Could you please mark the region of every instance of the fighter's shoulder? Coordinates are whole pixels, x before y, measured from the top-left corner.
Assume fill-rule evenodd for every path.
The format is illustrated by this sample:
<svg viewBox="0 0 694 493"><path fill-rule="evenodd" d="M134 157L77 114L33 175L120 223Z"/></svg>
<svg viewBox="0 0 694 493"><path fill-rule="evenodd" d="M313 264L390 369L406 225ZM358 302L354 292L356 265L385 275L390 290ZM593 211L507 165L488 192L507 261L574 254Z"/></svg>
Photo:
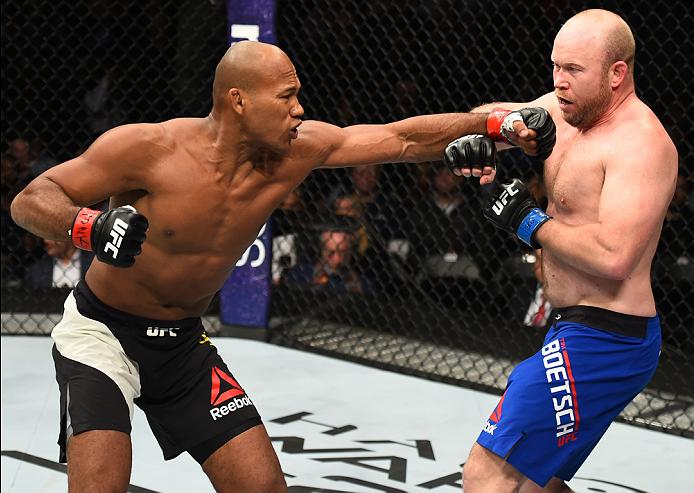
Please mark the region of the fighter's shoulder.
<svg viewBox="0 0 694 493"><path fill-rule="evenodd" d="M553 92L549 92L533 100L524 102L507 102L493 103L482 107L486 112L497 106L509 110L520 110L524 108L541 107L548 111L550 115L555 122L561 121L561 115L556 97ZM475 113L477 110L473 110Z"/></svg>
<svg viewBox="0 0 694 493"><path fill-rule="evenodd" d="M306 137L303 142L307 143L330 142L338 138L342 128L326 122L314 120L308 120L303 122L299 128L300 136Z"/></svg>
<svg viewBox="0 0 694 493"><path fill-rule="evenodd" d="M120 138L126 138L134 142L143 141L153 141L162 138L166 132L164 128L165 123L138 123L124 124L113 128L105 132L102 136L116 136Z"/></svg>
<svg viewBox="0 0 694 493"><path fill-rule="evenodd" d="M525 105L531 107L541 107L548 111L550 115L555 122L562 120L560 111L557 99L554 93L550 92L543 95L531 102Z"/></svg>
<svg viewBox="0 0 694 493"><path fill-rule="evenodd" d="M651 153L662 156L666 162L677 158L677 151L675 145L661 121L653 111L646 104L639 100L637 100L630 109L618 127L618 131L622 134L620 139L614 139L626 143L630 143L634 142L633 136L638 135L645 137L638 140L641 144L636 146L645 158L647 155L649 159L652 157Z"/></svg>
<svg viewBox="0 0 694 493"><path fill-rule="evenodd" d="M166 127L165 123L139 123L122 125L109 130L99 137L93 146L117 154L127 153L131 158L158 156L171 150L176 142L172 131Z"/></svg>
<svg viewBox="0 0 694 493"><path fill-rule="evenodd" d="M675 145L664 126L660 120L650 107L643 103L643 115L641 119L645 131L656 135L659 144L665 148L676 152Z"/></svg>
<svg viewBox="0 0 694 493"><path fill-rule="evenodd" d="M619 114L611 128L600 134L603 137L595 141L597 146L593 149L600 149L601 156L606 170L622 171L635 178L651 177L655 175L662 177L676 176L678 161L677 149L658 119L647 106L632 108ZM656 182L650 183L655 186Z"/></svg>
<svg viewBox="0 0 694 493"><path fill-rule="evenodd" d="M315 164L322 161L341 140L343 137L341 128L337 126L324 122L315 120L307 120L302 123L298 129L299 135L297 139L292 143L293 148L292 153L293 157L300 159L309 161Z"/></svg>

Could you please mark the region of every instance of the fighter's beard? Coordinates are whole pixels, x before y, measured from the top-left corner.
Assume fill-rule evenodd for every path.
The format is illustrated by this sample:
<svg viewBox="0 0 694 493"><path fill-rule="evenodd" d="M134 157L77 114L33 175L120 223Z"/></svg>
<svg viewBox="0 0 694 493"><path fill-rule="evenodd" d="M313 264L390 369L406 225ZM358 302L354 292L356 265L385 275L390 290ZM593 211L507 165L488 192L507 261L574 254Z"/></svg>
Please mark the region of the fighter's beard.
<svg viewBox="0 0 694 493"><path fill-rule="evenodd" d="M611 97L611 91L606 81L604 81L595 97L585 102L581 111L573 114L563 114L564 118L567 123L572 126L581 129L590 128L600 117L609 105Z"/></svg>

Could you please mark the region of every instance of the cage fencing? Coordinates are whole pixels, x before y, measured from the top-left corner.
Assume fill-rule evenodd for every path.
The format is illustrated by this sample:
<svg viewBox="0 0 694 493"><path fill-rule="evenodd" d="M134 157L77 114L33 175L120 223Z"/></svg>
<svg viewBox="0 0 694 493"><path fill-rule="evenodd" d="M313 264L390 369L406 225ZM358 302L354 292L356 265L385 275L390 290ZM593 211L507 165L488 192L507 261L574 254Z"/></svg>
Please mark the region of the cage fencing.
<svg viewBox="0 0 694 493"><path fill-rule="evenodd" d="M472 180L456 180L439 162L316 171L273 215L272 299L269 334L272 341L468 387L501 393L513 366L540 348L550 307L538 289L538 256L484 222L479 212L486 193ZM298 68L306 117L339 124L382 123L426 113L465 111L488 101L529 101L552 89L550 55L553 37L563 21L582 8L603 6L624 15L637 39L636 78L638 93L660 118L680 151L681 175L664 227L653 270L654 289L663 327L663 349L659 368L651 384L623 411L620 420L680 435L694 437L694 250L692 195L694 76L691 10L684 0L619 2L510 2L386 0L297 0L277 3L277 40ZM226 48L225 4L220 1L162 1L120 2L73 0L9 1L2 10L2 334L48 334L60 313L67 288L51 287L52 258L45 243L14 225L9 215L10 200L32 177L85 149L101 132L120 124L208 114L214 65ZM502 154L499 178L523 177L542 203L541 165L513 150ZM206 316L211 333L224 333L214 303ZM634 136L635 145L648 145L648 136ZM84 270L90 258L80 258L80 270Z"/></svg>

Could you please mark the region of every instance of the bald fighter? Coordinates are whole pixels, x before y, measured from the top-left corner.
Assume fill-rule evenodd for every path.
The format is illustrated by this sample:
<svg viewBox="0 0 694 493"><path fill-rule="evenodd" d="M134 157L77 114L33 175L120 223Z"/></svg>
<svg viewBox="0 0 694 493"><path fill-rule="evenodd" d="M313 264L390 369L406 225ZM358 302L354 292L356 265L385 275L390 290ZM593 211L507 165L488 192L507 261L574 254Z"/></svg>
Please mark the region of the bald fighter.
<svg viewBox="0 0 694 493"><path fill-rule="evenodd" d="M565 481L571 479L618 414L649 383L657 367L661 341L661 331L650 280L650 272L664 217L676 187L678 157L676 148L655 114L636 96L634 80L635 41L628 24L616 14L603 10L586 10L572 17L556 34L552 54L554 90L531 103L546 109L556 122L556 144L544 164L544 178L549 200L546 212L537 207L525 185L518 179L497 188L483 212L486 218L533 248L542 248L542 266L545 292L555 310L542 349L516 367L510 376L504 396L487 421L463 468L464 493L491 492L569 492ZM447 161L464 176L480 172L479 167L457 155ZM502 102L496 112L502 113L525 105ZM462 146L471 139L465 136L453 145ZM483 178L490 182L492 173Z"/></svg>
<svg viewBox="0 0 694 493"><path fill-rule="evenodd" d="M131 466L131 419L135 403L143 410L167 460L187 451L200 464L218 492L282 492L286 487L280 465L253 403L211 344L199 319L275 207L315 168L439 159L447 142L459 136L512 125L520 135L514 142L533 155L538 147L531 117L545 111L537 108L521 115L447 114L420 116L385 125L363 125L341 128L320 121L302 121L303 110L298 98L301 83L288 56L275 46L254 42L241 42L230 47L217 66L213 86L213 109L207 117L176 119L157 124L138 124L116 127L98 138L86 152L38 176L12 203L12 216L18 224L43 238L62 240L69 237L78 248L94 251L96 257L84 279L66 299L63 320L53 329L55 367L61 394L61 430L59 442L68 465L69 491L127 491ZM110 209L104 213L87 207L110 197Z"/></svg>

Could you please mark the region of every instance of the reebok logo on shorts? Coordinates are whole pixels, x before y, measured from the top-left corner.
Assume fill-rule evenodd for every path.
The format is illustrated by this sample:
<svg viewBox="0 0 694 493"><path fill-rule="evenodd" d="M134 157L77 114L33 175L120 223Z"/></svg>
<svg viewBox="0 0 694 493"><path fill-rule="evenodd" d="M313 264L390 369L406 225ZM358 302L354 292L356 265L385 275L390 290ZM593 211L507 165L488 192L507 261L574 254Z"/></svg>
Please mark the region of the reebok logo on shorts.
<svg viewBox="0 0 694 493"><path fill-rule="evenodd" d="M495 409L490 416L483 427L483 431L492 435L494 435L494 431L498 426L498 422L500 421L502 412L502 407L505 396L505 392L501 398Z"/></svg>
<svg viewBox="0 0 694 493"><path fill-rule="evenodd" d="M211 403L214 407L209 411L214 421L220 418L243 407L248 406L253 404L245 392L235 380L217 367L211 369ZM231 387L226 390L222 390L223 387Z"/></svg>

